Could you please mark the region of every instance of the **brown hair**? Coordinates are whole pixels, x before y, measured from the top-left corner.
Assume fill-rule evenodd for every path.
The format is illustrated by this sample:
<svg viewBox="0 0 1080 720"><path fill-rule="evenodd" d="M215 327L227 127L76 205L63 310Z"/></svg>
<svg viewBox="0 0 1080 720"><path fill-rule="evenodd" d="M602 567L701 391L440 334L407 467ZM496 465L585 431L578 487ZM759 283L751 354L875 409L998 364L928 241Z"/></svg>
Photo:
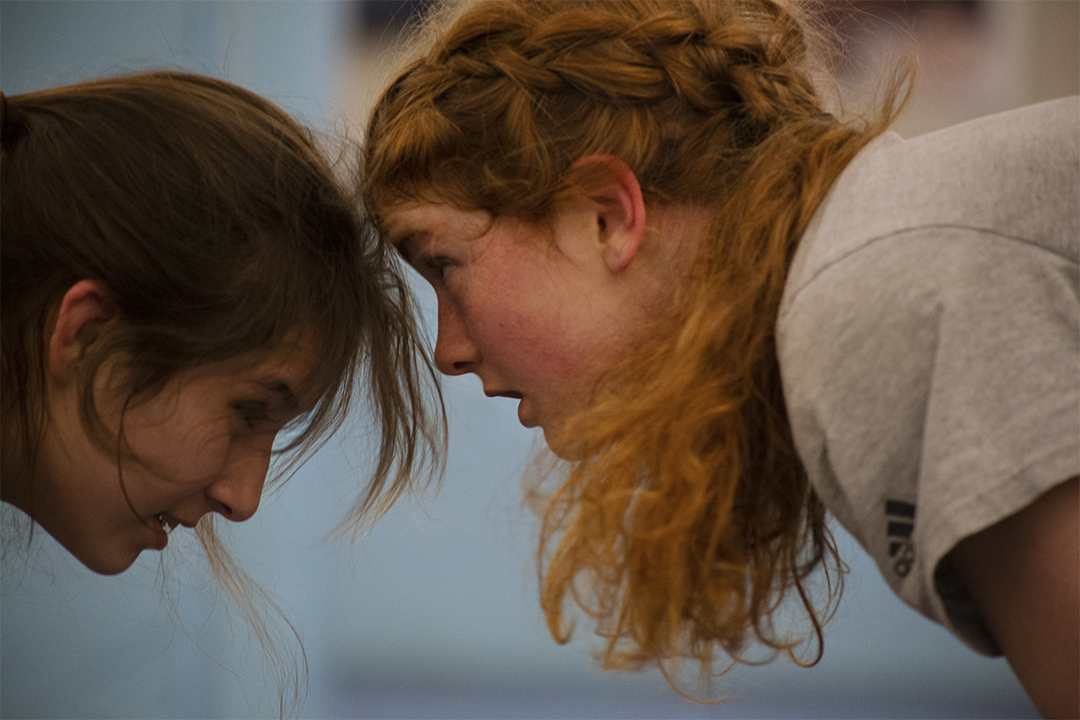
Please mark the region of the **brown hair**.
<svg viewBox="0 0 1080 720"><path fill-rule="evenodd" d="M587 191L591 179L574 162L593 153L617 156L637 175L647 204L682 203L708 207L714 222L672 312L643 339L640 350L604 375L592 406L565 427L584 459L574 461L562 486L548 494L535 484L528 496L543 519L538 556L542 606L555 639L568 641L572 628L563 615L568 596L597 621L606 667L625 668L689 658L710 678L717 644L738 663L750 639L792 655L801 642L771 624L776 610L792 589L809 614L817 661L822 651L821 625L838 593L841 568L824 513L793 447L775 352L774 325L790 257L816 207L848 160L894 118L901 81L891 84L878 118L849 126L826 112L812 80L810 19L773 0L601 0L524 2L483 0L454 11L436 27L430 49L395 78L373 110L366 141L364 192L375 214L398 201L421 198L502 215L542 218L568 193ZM812 570L825 566L828 600L817 608L806 582Z"/></svg>
<svg viewBox="0 0 1080 720"><path fill-rule="evenodd" d="M282 468L289 470L342 422L359 394L367 396L379 447L372 479L344 524L350 527L380 514L404 491L421 486L437 472L443 439L438 390L414 320L412 302L398 260L379 244L359 211L358 196L339 180L311 134L269 101L234 85L207 77L173 72L154 72L91 82L3 98L0 177L0 296L2 340L2 416L4 441L16 439L21 460L32 468L48 419L45 409L44 355L50 315L66 290L83 278L106 286L123 322L92 345L79 383L81 420L100 442L121 452L123 437L109 437L95 406L94 381L106 360L120 357L130 382L128 402L151 397L181 371L248 353L271 353L297 331L311 332L321 348L312 376L323 393L317 407L288 426L289 443L276 451L293 460ZM214 569L260 631L250 599L254 589L221 548L208 515L198 532Z"/></svg>

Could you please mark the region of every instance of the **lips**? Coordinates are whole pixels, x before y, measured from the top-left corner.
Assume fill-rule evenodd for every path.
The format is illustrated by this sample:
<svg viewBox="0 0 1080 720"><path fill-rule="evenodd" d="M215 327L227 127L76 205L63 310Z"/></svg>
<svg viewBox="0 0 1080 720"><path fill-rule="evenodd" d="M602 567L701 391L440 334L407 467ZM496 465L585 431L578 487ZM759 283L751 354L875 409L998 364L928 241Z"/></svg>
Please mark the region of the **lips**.
<svg viewBox="0 0 1080 720"><path fill-rule="evenodd" d="M493 390L485 389L484 394L488 397L501 397L520 401L517 412L519 421L524 427L529 428L536 427L538 423L535 416L535 410L529 401L525 399L522 393L516 391L506 390Z"/></svg>
<svg viewBox="0 0 1080 720"><path fill-rule="evenodd" d="M195 528L198 521L197 517L195 521L189 521L171 515L167 513L160 513L153 519L168 533L180 526L190 529Z"/></svg>
<svg viewBox="0 0 1080 720"><path fill-rule="evenodd" d="M172 527L168 524L163 515L154 516L154 521L149 525L152 532L153 540L150 548L157 551L162 551L167 547L169 540L169 533Z"/></svg>
<svg viewBox="0 0 1080 720"><path fill-rule="evenodd" d="M484 392L487 397L502 397L519 400L523 397L521 393L512 391L493 391L485 390Z"/></svg>
<svg viewBox="0 0 1080 720"><path fill-rule="evenodd" d="M168 515L160 513L156 516L156 520L167 534L171 532L180 522Z"/></svg>
<svg viewBox="0 0 1080 720"><path fill-rule="evenodd" d="M155 540L152 547L156 550L164 550L169 541L169 536L174 529L179 526L190 528L196 527L194 523L190 523L179 519L167 513L160 513L152 517L150 526L154 533Z"/></svg>

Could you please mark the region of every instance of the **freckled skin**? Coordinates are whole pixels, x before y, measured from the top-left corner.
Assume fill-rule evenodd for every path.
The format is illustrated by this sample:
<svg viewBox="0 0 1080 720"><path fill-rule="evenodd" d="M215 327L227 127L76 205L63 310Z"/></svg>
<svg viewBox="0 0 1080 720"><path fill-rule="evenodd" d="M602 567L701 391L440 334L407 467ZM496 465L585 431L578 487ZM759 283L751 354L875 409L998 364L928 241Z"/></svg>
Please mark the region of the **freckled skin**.
<svg viewBox="0 0 1080 720"><path fill-rule="evenodd" d="M384 213L386 230L406 258L434 288L438 304L438 334L434 356L439 370L452 376L473 372L481 379L486 394L519 397L518 419L527 427L542 427L549 445L558 452L558 434L565 420L589 403L601 374L630 351L641 327L669 303L670 283L657 282L654 267L642 260L627 270L614 271L604 259L596 212L585 203L567 205L547 224L531 224L511 218L492 219L486 213L465 211L444 204L406 203Z"/></svg>

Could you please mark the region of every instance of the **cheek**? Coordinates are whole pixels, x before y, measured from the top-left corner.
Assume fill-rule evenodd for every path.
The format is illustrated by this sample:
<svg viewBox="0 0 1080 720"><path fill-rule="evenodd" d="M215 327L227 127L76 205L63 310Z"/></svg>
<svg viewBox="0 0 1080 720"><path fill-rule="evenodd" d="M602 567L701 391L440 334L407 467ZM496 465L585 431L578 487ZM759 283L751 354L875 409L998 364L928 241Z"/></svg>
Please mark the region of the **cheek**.
<svg viewBox="0 0 1080 720"><path fill-rule="evenodd" d="M218 476L226 459L231 439L227 423L195 413L180 410L165 417L155 417L151 414L132 424L131 429L125 432L132 451L138 459L137 463L147 491L179 495L196 491L211 482Z"/></svg>
<svg viewBox="0 0 1080 720"><path fill-rule="evenodd" d="M538 277L534 267L520 267L512 265L500 273L490 275L474 285L477 292L469 299L466 314L470 334L480 348L486 363L494 363L502 369L536 382L550 383L557 386L576 385L588 380L594 341L582 320L588 313L588 308L576 308L560 292L548 277Z"/></svg>
<svg viewBox="0 0 1080 720"><path fill-rule="evenodd" d="M575 326L550 308L522 303L514 305L512 296L494 304L498 310L476 324L475 335L483 353L485 361L512 375L509 379L528 384L525 390L544 390L550 392L566 392L592 381L587 343L574 332Z"/></svg>

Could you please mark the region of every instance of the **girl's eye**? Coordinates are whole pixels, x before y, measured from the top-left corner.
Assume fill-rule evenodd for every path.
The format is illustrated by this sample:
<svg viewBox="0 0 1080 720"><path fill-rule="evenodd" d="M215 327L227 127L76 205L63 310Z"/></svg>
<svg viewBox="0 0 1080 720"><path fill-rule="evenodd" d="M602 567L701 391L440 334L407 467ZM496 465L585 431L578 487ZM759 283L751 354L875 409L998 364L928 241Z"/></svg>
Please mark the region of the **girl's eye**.
<svg viewBox="0 0 1080 720"><path fill-rule="evenodd" d="M256 401L248 401L235 404L235 408L249 428L255 429L258 424L269 420L268 409L264 402Z"/></svg>
<svg viewBox="0 0 1080 720"><path fill-rule="evenodd" d="M454 266L453 262L449 259L444 257L435 257L425 261L424 265L430 273L439 279L440 281L445 282L452 271Z"/></svg>

